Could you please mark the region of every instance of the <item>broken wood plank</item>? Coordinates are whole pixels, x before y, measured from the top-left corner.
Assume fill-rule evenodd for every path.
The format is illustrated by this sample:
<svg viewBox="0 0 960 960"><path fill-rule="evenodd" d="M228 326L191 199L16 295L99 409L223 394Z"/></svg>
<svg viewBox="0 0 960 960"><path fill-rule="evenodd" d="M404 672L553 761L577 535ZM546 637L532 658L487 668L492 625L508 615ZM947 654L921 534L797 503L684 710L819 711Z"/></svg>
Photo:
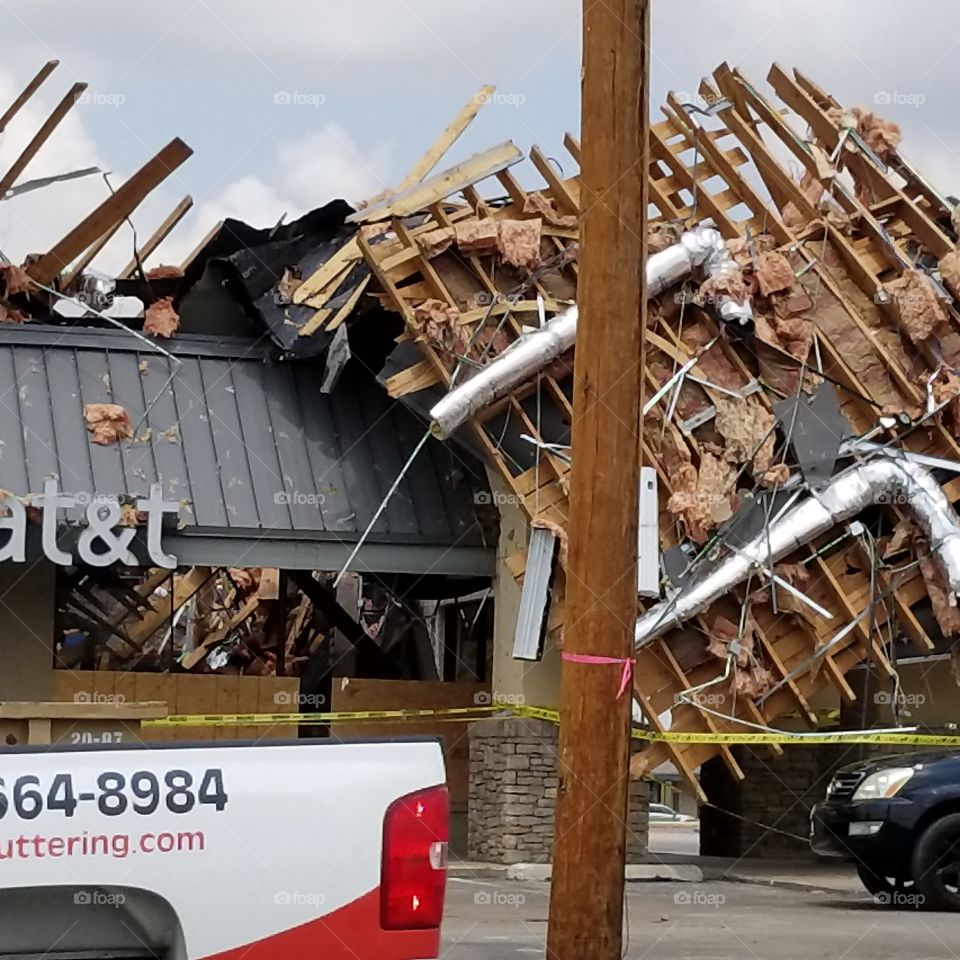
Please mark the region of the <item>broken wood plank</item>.
<svg viewBox="0 0 960 960"><path fill-rule="evenodd" d="M138 264L142 265L174 229L192 207L194 202L191 196L186 195L177 205L145 242L138 252L138 256L133 258L117 276L122 279L129 278L137 268Z"/></svg>
<svg viewBox="0 0 960 960"><path fill-rule="evenodd" d="M87 88L86 83L75 83L26 146L0 181L0 200L4 199L12 186L74 105L79 97Z"/></svg>
<svg viewBox="0 0 960 960"><path fill-rule="evenodd" d="M184 656L180 661L185 670L191 670L199 663L217 646L229 637L232 632L240 626L259 608L260 598L255 594L217 630L206 637L198 647Z"/></svg>
<svg viewBox="0 0 960 960"><path fill-rule="evenodd" d="M181 263L180 266L181 270L185 272L193 262L199 254L220 231L225 223L221 220L216 223L198 243Z"/></svg>
<svg viewBox="0 0 960 960"><path fill-rule="evenodd" d="M326 332L335 332L339 327L353 312L363 294L371 282L372 277L368 275L356 288L349 298L339 310L326 327Z"/></svg>
<svg viewBox="0 0 960 960"><path fill-rule="evenodd" d="M496 89L494 85L484 85L462 109L451 123L425 153L397 188L396 193L400 194L419 183L435 168L437 164L472 123L481 108L490 100Z"/></svg>
<svg viewBox="0 0 960 960"><path fill-rule="evenodd" d="M389 396L396 399L427 388L441 382L431 363L427 360L422 360L410 367L390 377L384 382Z"/></svg>
<svg viewBox="0 0 960 960"><path fill-rule="evenodd" d="M303 281L294 293L292 300L294 304L302 304L327 288L339 277L341 282L349 271L362 257L357 238L353 237L342 246L312 274ZM311 303L310 306L322 307L324 303Z"/></svg>
<svg viewBox="0 0 960 960"><path fill-rule="evenodd" d="M214 574L214 569L207 567L194 567L183 574L179 574L174 577L173 596L150 598L152 610L146 614L141 622L133 626L129 633L130 638L135 642L141 643L147 640L154 632L165 624Z"/></svg>
<svg viewBox="0 0 960 960"><path fill-rule="evenodd" d="M60 60L51 60L46 63L13 102L0 118L0 133L4 132L6 127L44 82L59 65Z"/></svg>
<svg viewBox="0 0 960 960"><path fill-rule="evenodd" d="M152 190L192 155L192 149L177 137L167 145L76 226L47 253L27 268L28 275L37 282L48 285L77 257L119 221L129 215Z"/></svg>
<svg viewBox="0 0 960 960"><path fill-rule="evenodd" d="M470 158L397 196L389 198L354 214L347 218L348 223L361 223L411 215L427 208L479 181L509 168L522 160L522 153L510 140L500 145Z"/></svg>

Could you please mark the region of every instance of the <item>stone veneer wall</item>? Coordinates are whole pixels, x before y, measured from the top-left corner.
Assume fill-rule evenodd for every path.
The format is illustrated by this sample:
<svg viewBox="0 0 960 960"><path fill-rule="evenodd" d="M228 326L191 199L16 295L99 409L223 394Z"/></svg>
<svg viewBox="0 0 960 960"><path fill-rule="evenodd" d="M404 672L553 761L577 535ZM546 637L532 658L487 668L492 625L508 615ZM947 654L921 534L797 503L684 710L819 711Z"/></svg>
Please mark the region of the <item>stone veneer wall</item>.
<svg viewBox="0 0 960 960"><path fill-rule="evenodd" d="M470 779L468 825L468 854L470 859L498 863L546 863L551 861L555 807L559 782L557 770L557 727L544 721L516 719L479 721L470 728ZM630 816L627 843L627 862L638 862L645 858L647 846L647 784L632 780L630 795Z"/></svg>

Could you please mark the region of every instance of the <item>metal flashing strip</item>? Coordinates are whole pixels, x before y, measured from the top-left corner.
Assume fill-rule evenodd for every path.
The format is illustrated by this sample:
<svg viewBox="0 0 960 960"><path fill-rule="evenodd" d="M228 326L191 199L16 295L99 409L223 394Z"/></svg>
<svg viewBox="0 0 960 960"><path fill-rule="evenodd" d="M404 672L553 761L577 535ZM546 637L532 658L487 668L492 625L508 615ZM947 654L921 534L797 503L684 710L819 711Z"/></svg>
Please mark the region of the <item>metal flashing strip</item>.
<svg viewBox="0 0 960 960"><path fill-rule="evenodd" d="M222 537L212 533L208 535L169 536L164 539L165 547L175 554L183 565L218 566L243 565L305 570L341 570L356 544L346 542L278 539L263 537ZM367 542L351 561L350 569L363 573L406 573L424 576L431 575L494 577L496 570L496 550L492 548L371 543Z"/></svg>
<svg viewBox="0 0 960 960"><path fill-rule="evenodd" d="M549 586L555 560L558 536L549 529L535 527L530 532L526 568L524 576L512 656L516 659L535 661L540 659L544 631L549 601Z"/></svg>
<svg viewBox="0 0 960 960"><path fill-rule="evenodd" d="M656 469L652 467L641 467L639 502L638 555L638 596L645 598L660 598L660 556L658 479Z"/></svg>

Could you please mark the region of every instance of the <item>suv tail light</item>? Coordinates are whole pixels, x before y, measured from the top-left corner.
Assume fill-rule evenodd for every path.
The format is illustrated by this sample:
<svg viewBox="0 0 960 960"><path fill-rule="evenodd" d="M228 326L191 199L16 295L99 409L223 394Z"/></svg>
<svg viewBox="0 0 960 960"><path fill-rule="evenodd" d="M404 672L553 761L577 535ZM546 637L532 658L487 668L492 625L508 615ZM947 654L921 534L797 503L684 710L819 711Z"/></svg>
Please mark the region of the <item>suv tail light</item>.
<svg viewBox="0 0 960 960"><path fill-rule="evenodd" d="M384 820L381 878L381 925L385 930L438 928L442 918L446 876L447 845L449 837L449 815L448 792L446 786L437 786L413 793L394 801L387 809Z"/></svg>

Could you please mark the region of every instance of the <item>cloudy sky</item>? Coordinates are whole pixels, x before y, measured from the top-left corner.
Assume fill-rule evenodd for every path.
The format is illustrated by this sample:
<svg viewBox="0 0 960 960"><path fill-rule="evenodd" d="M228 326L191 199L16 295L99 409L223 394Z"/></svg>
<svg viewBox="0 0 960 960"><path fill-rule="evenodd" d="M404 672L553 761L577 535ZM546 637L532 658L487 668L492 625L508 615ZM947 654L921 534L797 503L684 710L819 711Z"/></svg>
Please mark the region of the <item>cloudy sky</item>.
<svg viewBox="0 0 960 960"><path fill-rule="evenodd" d="M487 106L450 157L451 162L509 138L526 150L536 142L562 159L562 134L579 128L580 0L380 0L83 0L0 0L5 52L0 66L0 113L45 61L58 58L62 64L0 138L0 167L6 168L74 81L89 83L87 102L78 104L24 175L29 179L93 164L110 171L115 186L176 135L192 146L196 154L144 203L133 218L143 239L186 193L194 196L195 207L153 261L177 262L218 219L232 215L263 227L341 196L354 202L399 181L433 139L483 83L497 84L500 100ZM695 92L698 80L725 59L761 83L772 61L799 67L846 103L873 105L903 127L905 152L947 193L960 193L960 103L956 96L956 67L960 52L960 4L938 0L730 0L654 0L652 104L655 114L667 91ZM105 195L106 185L97 177L0 203L0 249L12 258L47 248ZM108 272L129 259L132 236L125 230L94 264Z"/></svg>

